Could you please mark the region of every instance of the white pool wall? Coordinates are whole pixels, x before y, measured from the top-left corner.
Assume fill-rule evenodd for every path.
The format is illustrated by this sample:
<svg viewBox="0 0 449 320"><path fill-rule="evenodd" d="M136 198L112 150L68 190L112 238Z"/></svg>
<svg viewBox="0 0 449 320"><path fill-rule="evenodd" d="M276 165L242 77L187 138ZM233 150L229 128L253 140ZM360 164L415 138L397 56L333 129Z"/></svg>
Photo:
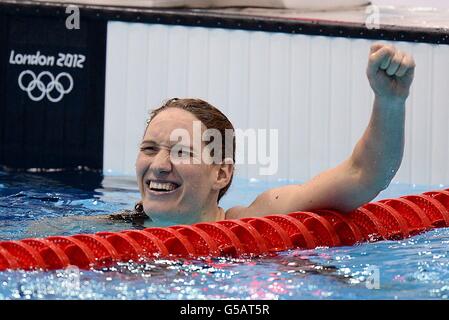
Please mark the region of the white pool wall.
<svg viewBox="0 0 449 320"><path fill-rule="evenodd" d="M306 181L320 172L336 165L348 157L367 126L371 112L373 97L365 72L369 48L373 41L368 40L206 28L118 22L108 22L104 161L105 173L134 174L136 156L149 110L160 105L162 101L172 97L196 97L205 99L221 109L230 119L236 128L277 129L279 134L278 172L274 175L262 176L257 165L238 165L236 174L241 177L265 180L289 179ZM444 184L449 182L449 46L417 43L394 42L395 45L413 54L417 64L415 79L407 106L406 131L406 145L402 166L393 181L404 183L427 184Z"/></svg>

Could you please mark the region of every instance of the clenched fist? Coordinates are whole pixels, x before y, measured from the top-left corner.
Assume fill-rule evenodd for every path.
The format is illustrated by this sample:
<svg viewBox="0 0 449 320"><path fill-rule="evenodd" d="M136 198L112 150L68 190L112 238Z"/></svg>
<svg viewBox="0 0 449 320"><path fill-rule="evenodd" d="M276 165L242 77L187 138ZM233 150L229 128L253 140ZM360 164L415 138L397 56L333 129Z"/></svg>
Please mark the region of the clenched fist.
<svg viewBox="0 0 449 320"><path fill-rule="evenodd" d="M376 95L377 96L383 99L405 101L409 94L409 90L414 76L415 62L412 56L409 54L399 50L393 46L377 43L376 43L371 46L367 70L367 74L371 87Z"/></svg>

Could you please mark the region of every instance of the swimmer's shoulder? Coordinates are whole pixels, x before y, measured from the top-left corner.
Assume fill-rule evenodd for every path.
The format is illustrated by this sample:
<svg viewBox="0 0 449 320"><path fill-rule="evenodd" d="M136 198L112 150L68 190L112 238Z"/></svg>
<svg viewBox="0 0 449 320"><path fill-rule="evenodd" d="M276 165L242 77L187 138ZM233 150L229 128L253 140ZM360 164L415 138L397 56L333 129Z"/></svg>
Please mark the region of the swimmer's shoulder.
<svg viewBox="0 0 449 320"><path fill-rule="evenodd" d="M250 211L251 211L249 207L241 206L236 206L226 210L225 215L225 219L227 220L238 219L242 218L249 217L251 216Z"/></svg>
<svg viewBox="0 0 449 320"><path fill-rule="evenodd" d="M248 206L236 206L231 208L227 210L225 216L227 220L232 219L238 219L252 217L262 217L271 214L275 214L289 212L281 207L280 209L279 201L283 201L291 195L297 194L290 191L298 189L298 185L288 185L286 186L280 187L268 190L258 195L254 201Z"/></svg>

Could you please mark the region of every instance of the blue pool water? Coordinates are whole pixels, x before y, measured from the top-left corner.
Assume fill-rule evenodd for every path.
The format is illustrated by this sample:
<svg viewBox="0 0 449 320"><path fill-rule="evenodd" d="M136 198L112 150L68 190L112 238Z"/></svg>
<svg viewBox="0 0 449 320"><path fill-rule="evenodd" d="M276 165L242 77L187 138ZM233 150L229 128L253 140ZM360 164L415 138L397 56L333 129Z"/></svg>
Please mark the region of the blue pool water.
<svg viewBox="0 0 449 320"><path fill-rule="evenodd" d="M78 271L63 270L47 272L34 272L12 271L0 272L0 299L447 299L449 295L449 228L436 230L401 241L387 241L363 244L351 247L321 248L314 250L295 250L281 253L275 256L249 260L239 259L157 260L141 264L123 263L106 270ZM53 173L49 174L9 173L0 171L0 240L97 232L107 230L112 231L135 228L129 224L98 219L97 215L105 215L118 210L131 208L139 197L135 182L129 177L106 177L92 173ZM236 205L249 204L261 191L286 183L282 182L270 183L237 179L221 203L226 208ZM444 188L448 186L416 186L393 184L375 199L394 197Z"/></svg>

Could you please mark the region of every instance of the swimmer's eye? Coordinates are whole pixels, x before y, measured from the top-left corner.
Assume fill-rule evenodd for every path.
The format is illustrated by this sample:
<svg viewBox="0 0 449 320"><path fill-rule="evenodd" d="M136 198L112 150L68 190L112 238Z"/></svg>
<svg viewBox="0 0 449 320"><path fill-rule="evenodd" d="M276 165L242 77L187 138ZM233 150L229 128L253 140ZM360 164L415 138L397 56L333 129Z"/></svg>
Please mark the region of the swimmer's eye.
<svg viewBox="0 0 449 320"><path fill-rule="evenodd" d="M143 152L153 154L151 153L156 153L157 151L156 147L152 146L147 146L149 147L142 147L139 149Z"/></svg>

